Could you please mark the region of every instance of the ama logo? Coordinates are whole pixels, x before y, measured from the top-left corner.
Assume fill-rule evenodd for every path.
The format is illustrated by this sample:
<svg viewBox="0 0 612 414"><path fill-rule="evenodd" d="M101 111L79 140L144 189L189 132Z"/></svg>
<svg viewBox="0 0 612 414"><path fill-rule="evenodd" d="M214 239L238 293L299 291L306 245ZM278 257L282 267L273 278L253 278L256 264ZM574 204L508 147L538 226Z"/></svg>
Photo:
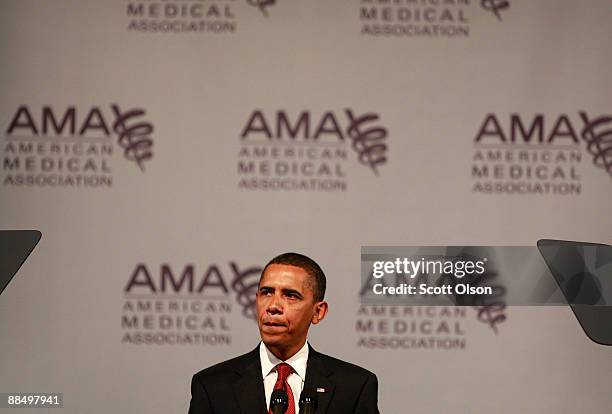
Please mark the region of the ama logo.
<svg viewBox="0 0 612 414"><path fill-rule="evenodd" d="M526 195L531 194L578 195L582 194L582 178L580 170L582 163L584 146L591 157L594 165L612 175L612 117L607 115L591 117L583 110L574 115L565 113L554 116L537 113L533 115L514 113L504 116L491 113L486 115L474 138L474 147L472 173L474 181L473 192L488 194L511 194Z"/></svg>
<svg viewBox="0 0 612 414"><path fill-rule="evenodd" d="M514 143L552 145L559 144L578 144L578 137L576 131L567 115L562 114L552 121L549 118L547 123L543 114L537 114L530 119L519 114L514 113L509 116L508 127L504 128L498 116L494 114L487 115L475 138L477 144L482 143L486 140L487 143L499 143L510 144Z"/></svg>
<svg viewBox="0 0 612 414"><path fill-rule="evenodd" d="M211 263L203 267L188 263L178 268L167 263L151 266L144 263L137 263L124 288L121 309L121 342L125 344L152 345L187 345L226 346L231 345L235 335L256 319L256 294L261 268L257 266L242 267L233 261L227 263ZM241 322L234 315L235 302L239 305L242 315L249 320ZM238 327L231 326L238 321Z"/></svg>
<svg viewBox="0 0 612 414"><path fill-rule="evenodd" d="M255 308L255 295L257 291L260 276L263 269L259 266L240 267L236 262L230 260L226 270L222 265L214 263L209 265L202 271L198 272L195 264L186 264L181 271L176 271L169 263L163 263L159 266L158 271L148 266L144 263L138 263L131 275L124 289L126 295L143 293L155 296L170 298L197 297L203 299L214 297L229 297L235 294L235 300L242 308L243 317L254 320L256 315Z"/></svg>
<svg viewBox="0 0 612 414"><path fill-rule="evenodd" d="M373 112L358 114L350 108L339 112L329 111L318 112L305 110L292 114L285 110L268 112L258 109L252 111L239 135L240 143L238 167L239 181L239 188L252 190L309 191L345 191L348 185L347 172L349 152L356 154L357 161L378 176L382 167L387 161L387 129L379 124L380 116Z"/></svg>
<svg viewBox="0 0 612 414"><path fill-rule="evenodd" d="M124 158L134 164L143 172L147 163L153 158L153 124L144 118L146 111L141 108L122 109L117 103L106 106L79 107L75 106L60 107L48 105L40 107L21 105L14 111L6 128L6 142L3 146L3 170L6 174L2 181L4 185L22 186L107 188L112 186L114 177L112 169L114 152L118 149L122 152Z"/></svg>
<svg viewBox="0 0 612 414"><path fill-rule="evenodd" d="M60 141L70 139L80 140L85 143L87 139L108 139L114 132L118 144L123 150L125 158L136 163L140 169L144 172L144 163L153 157L152 149L153 143L151 135L155 129L151 123L141 119L146 113L145 109L137 108L123 110L116 104L111 104L109 113L104 113L101 107L95 106L85 110L70 106L61 110L55 109L50 106L43 106L39 114L26 105L19 106L14 114L6 132L8 138L17 138L34 141L45 138Z"/></svg>

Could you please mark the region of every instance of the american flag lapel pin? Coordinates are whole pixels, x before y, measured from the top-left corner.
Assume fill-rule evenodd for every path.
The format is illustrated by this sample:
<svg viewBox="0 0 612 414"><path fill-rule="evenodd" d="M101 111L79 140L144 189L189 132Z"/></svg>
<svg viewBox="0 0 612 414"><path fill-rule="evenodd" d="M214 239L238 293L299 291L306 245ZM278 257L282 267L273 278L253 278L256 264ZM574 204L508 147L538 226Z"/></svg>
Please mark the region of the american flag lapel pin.
<svg viewBox="0 0 612 414"><path fill-rule="evenodd" d="M316 392L319 393L323 393L325 392L325 388L320 388L320 387L316 389Z"/></svg>

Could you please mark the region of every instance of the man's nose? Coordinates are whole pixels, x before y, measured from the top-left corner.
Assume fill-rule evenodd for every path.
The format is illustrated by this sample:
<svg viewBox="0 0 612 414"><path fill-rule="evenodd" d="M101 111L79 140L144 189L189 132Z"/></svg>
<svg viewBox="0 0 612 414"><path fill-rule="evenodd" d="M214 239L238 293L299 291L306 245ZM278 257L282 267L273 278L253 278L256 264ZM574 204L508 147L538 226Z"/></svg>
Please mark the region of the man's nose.
<svg viewBox="0 0 612 414"><path fill-rule="evenodd" d="M283 306L282 301L279 295L273 295L270 299L269 304L268 302L267 312L271 314L279 314L283 312Z"/></svg>

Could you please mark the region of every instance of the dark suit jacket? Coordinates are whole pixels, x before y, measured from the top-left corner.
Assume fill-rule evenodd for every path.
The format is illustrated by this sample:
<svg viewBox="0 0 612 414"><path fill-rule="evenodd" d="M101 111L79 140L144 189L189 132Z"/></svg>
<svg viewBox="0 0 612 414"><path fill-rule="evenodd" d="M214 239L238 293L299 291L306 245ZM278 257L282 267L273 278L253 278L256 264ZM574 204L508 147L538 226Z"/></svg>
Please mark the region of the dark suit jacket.
<svg viewBox="0 0 612 414"><path fill-rule="evenodd" d="M251 352L200 371L192 377L189 414L266 414L266 401L259 354L259 346ZM378 383L374 374L360 367L317 352L310 346L304 388L322 389L326 392L318 392L318 401L317 414L378 414L377 401Z"/></svg>

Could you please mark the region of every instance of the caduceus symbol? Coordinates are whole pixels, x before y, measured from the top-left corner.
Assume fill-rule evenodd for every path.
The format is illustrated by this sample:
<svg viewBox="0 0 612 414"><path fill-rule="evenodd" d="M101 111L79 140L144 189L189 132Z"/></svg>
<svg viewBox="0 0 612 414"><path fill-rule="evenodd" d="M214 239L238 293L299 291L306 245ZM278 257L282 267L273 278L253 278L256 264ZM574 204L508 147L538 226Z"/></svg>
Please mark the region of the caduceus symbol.
<svg viewBox="0 0 612 414"><path fill-rule="evenodd" d="M235 262L230 262L230 266L235 275L231 286L237 295L236 301L243 307L242 312L243 316L249 319L256 320L256 293L258 288L259 278L263 269L259 267L251 267L241 271Z"/></svg>
<svg viewBox="0 0 612 414"><path fill-rule="evenodd" d="M498 324L502 323L507 319L506 310L506 298L507 288L500 282L494 284L494 280L499 276L499 272L491 267L495 264L489 260L485 270L481 275L466 276L465 281L474 286L488 286L492 288L492 294L488 295L473 295L466 297L467 301L463 304L471 304L476 311L478 320L491 328L496 335L498 332ZM481 260L486 250L480 252L480 255L476 256L472 254L466 255L465 258L471 260Z"/></svg>
<svg viewBox="0 0 612 414"><path fill-rule="evenodd" d="M497 324L504 322L507 318L505 308L506 310L506 305L500 302L481 306L475 308L477 312L477 316L478 320L489 325L496 335L498 332Z"/></svg>
<svg viewBox="0 0 612 414"><path fill-rule="evenodd" d="M113 129L118 135L118 143L124 150L124 155L128 160L135 161L142 171L144 171L144 167L143 163L153 157L152 149L153 141L150 136L154 129L152 124L146 121L134 122L130 125L127 123L144 115L145 111L141 109L134 109L121 113L118 105L114 104L111 107L116 117L116 119L113 125Z"/></svg>
<svg viewBox="0 0 612 414"><path fill-rule="evenodd" d="M268 16L266 8L270 6L274 5L276 0L247 0L250 5L254 6L259 8L262 13L265 17L269 17Z"/></svg>
<svg viewBox="0 0 612 414"><path fill-rule="evenodd" d="M345 111L349 119L350 124L348 130L348 134L352 141L352 147L358 154L359 160L361 163L370 167L377 176L378 174L378 165L386 163L386 154L387 146L384 141L387 135L387 130L381 126L376 126L365 129L365 124L379 119L379 115L372 113L367 113L357 117L356 118L350 109L346 109Z"/></svg>
<svg viewBox="0 0 612 414"><path fill-rule="evenodd" d="M474 301L473 306L477 313L477 319L486 324L497 334L498 330L497 325L507 320L505 296L507 291L506 287L500 284L494 285L490 281L498 276L496 272L487 270L479 279L474 285L477 286L482 283L486 282L493 289L493 293L487 297L483 295L477 296Z"/></svg>
<svg viewBox="0 0 612 414"><path fill-rule="evenodd" d="M502 21L500 11L509 8L510 4L508 0L481 0L481 5L484 9L492 12L496 16L499 21Z"/></svg>
<svg viewBox="0 0 612 414"><path fill-rule="evenodd" d="M581 133L582 138L587 144L587 149L593 156L593 161L596 166L603 168L612 176L612 117L605 115L589 120L585 111L581 111L580 115L585 125Z"/></svg>

